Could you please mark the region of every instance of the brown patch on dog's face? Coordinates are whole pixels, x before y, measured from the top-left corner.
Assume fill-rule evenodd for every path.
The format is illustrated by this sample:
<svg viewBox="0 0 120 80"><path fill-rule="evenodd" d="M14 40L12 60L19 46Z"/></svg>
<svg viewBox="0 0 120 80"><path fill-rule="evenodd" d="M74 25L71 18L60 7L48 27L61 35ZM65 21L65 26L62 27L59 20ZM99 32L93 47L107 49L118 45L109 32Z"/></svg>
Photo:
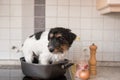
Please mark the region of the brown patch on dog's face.
<svg viewBox="0 0 120 80"><path fill-rule="evenodd" d="M67 51L69 48L67 44L63 44L65 45L61 45L61 49L64 51Z"/></svg>
<svg viewBox="0 0 120 80"><path fill-rule="evenodd" d="M55 48L54 52L55 54L60 52L63 53L69 49L68 45L67 44L63 44L65 45L61 45L59 48Z"/></svg>
<svg viewBox="0 0 120 80"><path fill-rule="evenodd" d="M63 53L69 49L69 48L68 44L64 44L59 47L56 47L53 52L55 54L59 53Z"/></svg>

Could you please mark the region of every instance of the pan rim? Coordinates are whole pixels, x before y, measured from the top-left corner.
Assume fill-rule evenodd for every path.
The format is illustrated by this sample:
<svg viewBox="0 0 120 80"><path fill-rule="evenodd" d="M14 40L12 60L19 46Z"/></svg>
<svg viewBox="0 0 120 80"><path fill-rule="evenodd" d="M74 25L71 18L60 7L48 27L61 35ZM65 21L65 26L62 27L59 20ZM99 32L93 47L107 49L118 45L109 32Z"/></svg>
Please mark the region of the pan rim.
<svg viewBox="0 0 120 80"><path fill-rule="evenodd" d="M32 63L28 63L22 60L26 58L22 57L20 59L21 63L29 64L29 65L42 66L53 66L62 65L58 63L53 64L49 64L45 65ZM70 60L66 61L64 62L66 63L70 62L68 61Z"/></svg>

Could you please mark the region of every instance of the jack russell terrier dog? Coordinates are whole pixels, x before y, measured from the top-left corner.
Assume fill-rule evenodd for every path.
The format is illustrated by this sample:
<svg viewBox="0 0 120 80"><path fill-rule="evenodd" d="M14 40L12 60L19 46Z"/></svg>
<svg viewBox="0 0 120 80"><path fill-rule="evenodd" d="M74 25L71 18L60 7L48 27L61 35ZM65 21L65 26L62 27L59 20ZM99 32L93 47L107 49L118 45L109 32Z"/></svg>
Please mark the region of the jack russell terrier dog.
<svg viewBox="0 0 120 80"><path fill-rule="evenodd" d="M48 31L39 32L32 35L27 38L24 43L22 47L22 51L24 55L25 59L26 62L30 63L34 63L35 59L38 60L37 63L45 65L48 64L53 63L60 60L64 59L64 57L66 53L69 49L76 37L77 36L73 33L72 33L70 29L68 29L60 27L55 27L57 28L53 28Z"/></svg>

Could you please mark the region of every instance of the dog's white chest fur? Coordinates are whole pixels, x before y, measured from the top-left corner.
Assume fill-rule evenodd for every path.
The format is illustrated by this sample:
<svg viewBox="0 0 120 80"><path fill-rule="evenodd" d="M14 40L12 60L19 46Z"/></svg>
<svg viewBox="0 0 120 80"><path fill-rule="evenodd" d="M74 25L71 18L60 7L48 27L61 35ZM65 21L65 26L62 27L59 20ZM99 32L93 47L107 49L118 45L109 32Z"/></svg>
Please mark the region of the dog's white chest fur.
<svg viewBox="0 0 120 80"><path fill-rule="evenodd" d="M33 53L35 53L35 55L39 56L39 60L40 64L48 64L49 60L52 60L53 62L58 61L64 58L64 54L63 53L61 54L54 54L50 52L49 53L48 46L48 42L49 44L48 37L48 33L50 32L46 31L42 33L40 39L38 40L35 39L35 36L30 37L26 39L23 45L22 50L23 51L26 62L32 63L33 57Z"/></svg>

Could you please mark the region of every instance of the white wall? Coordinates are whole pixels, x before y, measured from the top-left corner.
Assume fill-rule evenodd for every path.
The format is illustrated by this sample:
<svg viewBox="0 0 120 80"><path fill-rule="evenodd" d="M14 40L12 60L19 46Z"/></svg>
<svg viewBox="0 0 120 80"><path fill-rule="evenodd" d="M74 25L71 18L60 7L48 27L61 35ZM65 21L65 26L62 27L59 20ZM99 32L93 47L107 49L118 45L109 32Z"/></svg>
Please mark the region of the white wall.
<svg viewBox="0 0 120 80"><path fill-rule="evenodd" d="M47 29L58 26L58 27L62 26L63 27L69 28L79 36L80 36L80 41L75 41L74 47L70 50L70 56L75 60L79 60L80 58L80 54L82 53L82 49L87 48L89 51L89 44L90 46L93 42L94 43L98 46L97 53L97 60L100 61L120 61L120 24L120 13L116 14L100 15L100 14L96 9L96 0L46 0L46 29Z"/></svg>
<svg viewBox="0 0 120 80"><path fill-rule="evenodd" d="M21 10L22 12L21 0L17 1L19 0L0 0L0 56L1 54L0 59L10 59L17 58L21 55L13 53L11 51L11 45L15 45L14 44L18 46L20 42L21 45L22 34L21 36L21 34L22 22L21 24L22 20L21 22L22 18L22 14Z"/></svg>
<svg viewBox="0 0 120 80"><path fill-rule="evenodd" d="M33 20L33 15L30 14L34 13L33 7L31 10L31 8L34 2L34 0L0 0L0 56L1 54L0 59L19 59L20 55L21 56L23 55L20 53L16 53L12 50L11 49L11 48L13 45L19 47L21 47L22 43L22 39L23 40L25 36L27 36L29 32L33 33L33 22L35 22L31 20ZM23 10L26 11L26 16L23 12ZM31 30L32 28L32 32ZM24 31L24 35L23 33Z"/></svg>
<svg viewBox="0 0 120 80"><path fill-rule="evenodd" d="M34 33L34 0L22 0L22 41L23 43L25 39L30 35Z"/></svg>

